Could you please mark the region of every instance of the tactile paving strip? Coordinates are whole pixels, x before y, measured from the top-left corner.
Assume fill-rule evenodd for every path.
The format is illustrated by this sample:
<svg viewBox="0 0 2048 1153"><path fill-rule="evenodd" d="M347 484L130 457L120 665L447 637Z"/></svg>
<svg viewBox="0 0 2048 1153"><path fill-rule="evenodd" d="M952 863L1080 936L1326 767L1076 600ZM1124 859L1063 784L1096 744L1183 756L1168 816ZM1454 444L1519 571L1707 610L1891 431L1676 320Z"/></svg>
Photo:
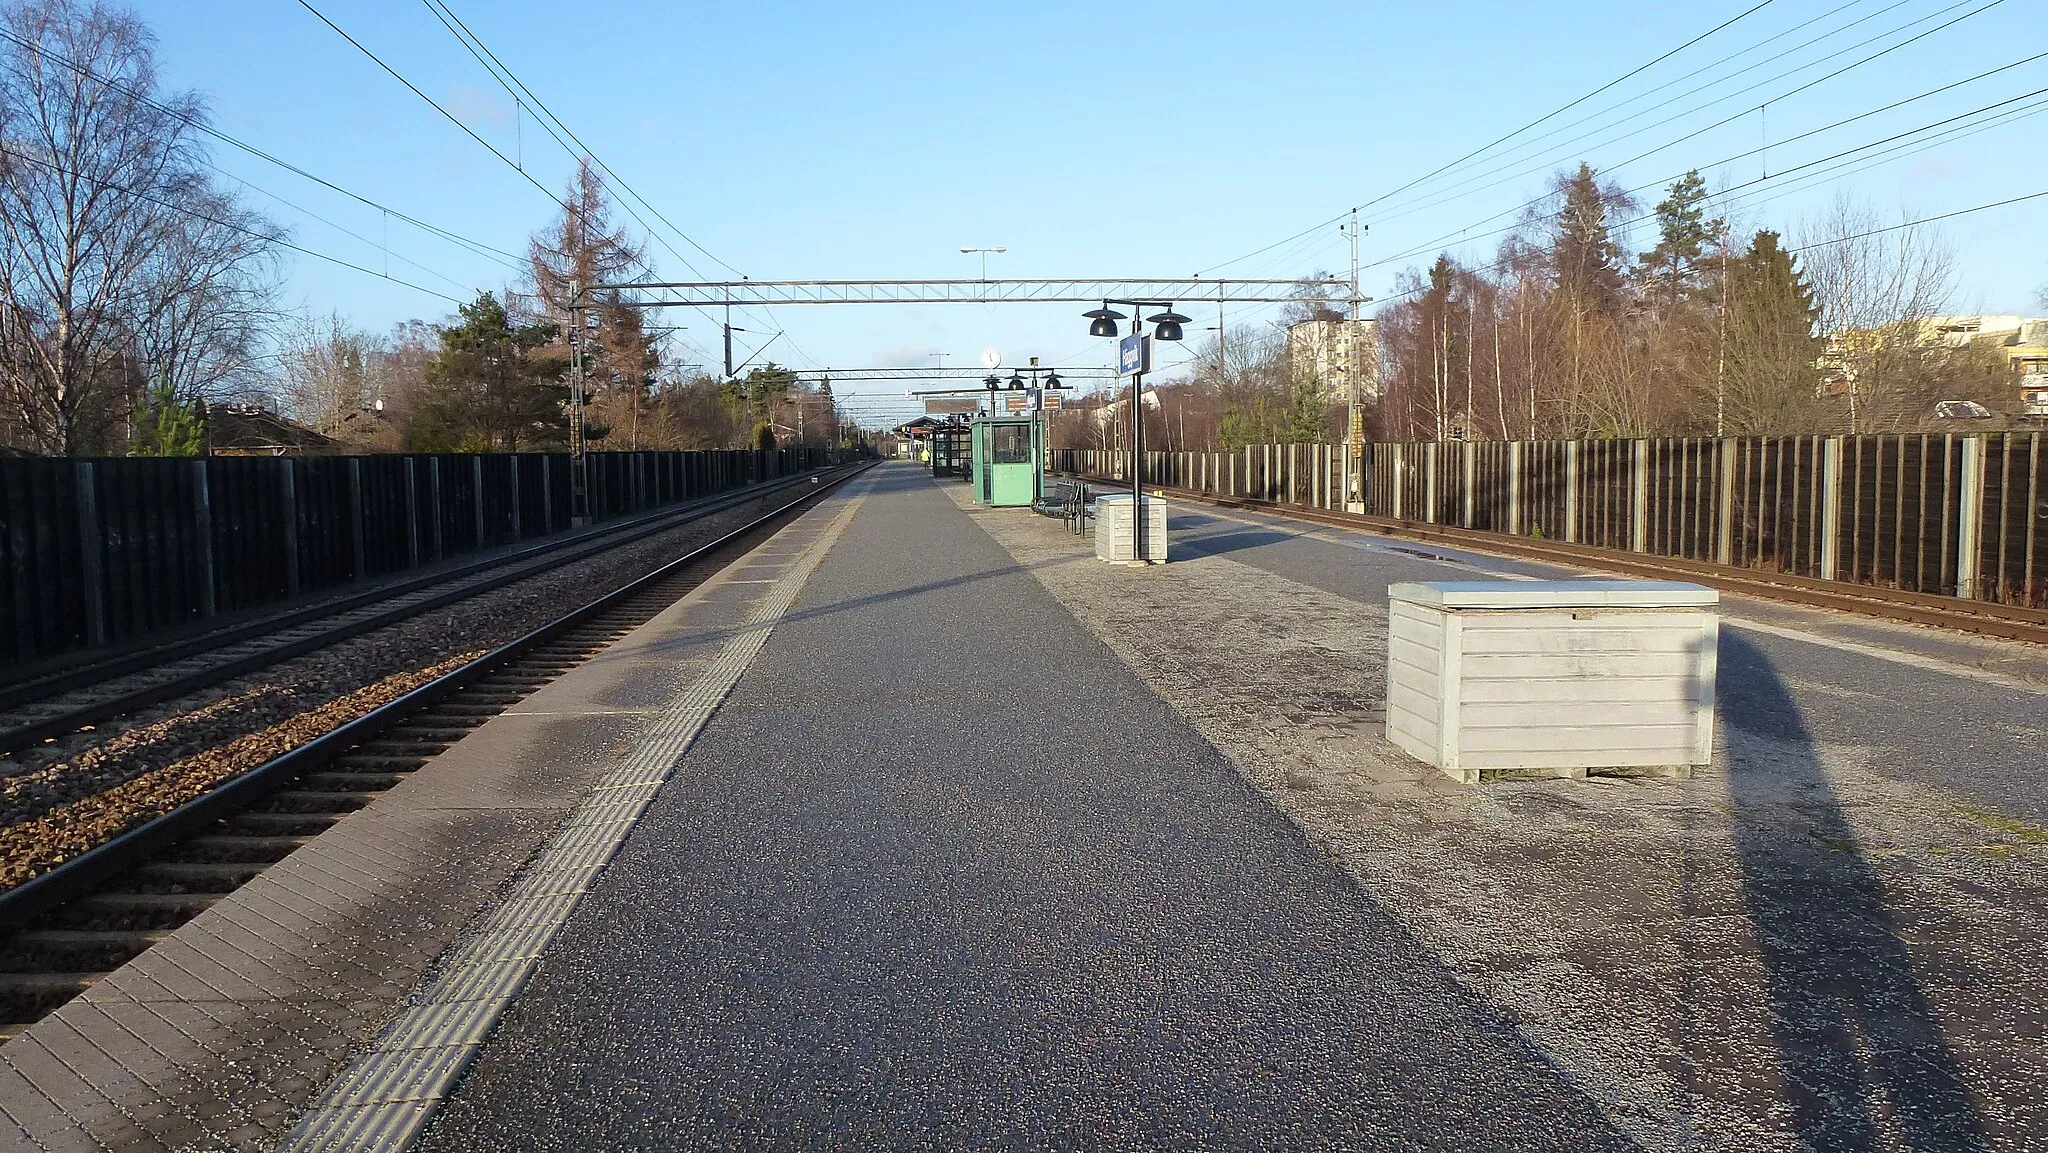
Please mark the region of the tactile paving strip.
<svg viewBox="0 0 2048 1153"><path fill-rule="evenodd" d="M434 979L326 1089L279 1148L280 1153L303 1153L402 1149L421 1131L513 998L520 992L545 949L707 721L757 655L778 621L787 613L820 561L850 522L875 482L868 480L790 568L693 685L664 709L616 770L585 799L529 865L511 896L500 906L478 917L442 962Z"/></svg>

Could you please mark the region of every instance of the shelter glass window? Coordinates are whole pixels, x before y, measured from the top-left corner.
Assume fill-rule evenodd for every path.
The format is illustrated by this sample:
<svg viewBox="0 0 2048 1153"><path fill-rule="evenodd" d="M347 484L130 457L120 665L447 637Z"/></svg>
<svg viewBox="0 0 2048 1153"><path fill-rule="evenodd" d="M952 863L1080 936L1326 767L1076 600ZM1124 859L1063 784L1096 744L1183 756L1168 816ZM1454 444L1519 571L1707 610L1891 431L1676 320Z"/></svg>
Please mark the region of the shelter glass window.
<svg viewBox="0 0 2048 1153"><path fill-rule="evenodd" d="M1030 429L1027 424L997 425L993 430L990 461L994 464L1025 464L1031 461Z"/></svg>

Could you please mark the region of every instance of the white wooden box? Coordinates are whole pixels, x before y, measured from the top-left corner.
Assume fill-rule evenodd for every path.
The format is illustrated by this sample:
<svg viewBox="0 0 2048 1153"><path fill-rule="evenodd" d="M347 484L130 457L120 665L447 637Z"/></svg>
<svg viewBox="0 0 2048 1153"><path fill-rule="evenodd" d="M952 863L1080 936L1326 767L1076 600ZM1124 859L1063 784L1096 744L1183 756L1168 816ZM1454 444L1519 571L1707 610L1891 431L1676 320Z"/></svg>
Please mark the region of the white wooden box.
<svg viewBox="0 0 2048 1153"><path fill-rule="evenodd" d="M1580 580L1403 582L1389 588L1387 736L1398 747L1468 784L1489 775L1577 776L1599 771L1684 771L1711 761L1718 637L1717 592L1684 582Z"/></svg>
<svg viewBox="0 0 2048 1153"><path fill-rule="evenodd" d="M1095 502L1095 538L1097 558L1105 561L1127 563L1133 562L1132 521L1131 511L1134 498L1128 493L1110 493L1098 497ZM1165 499L1148 494L1143 499L1145 522L1143 561L1163 564L1168 558L1167 508Z"/></svg>

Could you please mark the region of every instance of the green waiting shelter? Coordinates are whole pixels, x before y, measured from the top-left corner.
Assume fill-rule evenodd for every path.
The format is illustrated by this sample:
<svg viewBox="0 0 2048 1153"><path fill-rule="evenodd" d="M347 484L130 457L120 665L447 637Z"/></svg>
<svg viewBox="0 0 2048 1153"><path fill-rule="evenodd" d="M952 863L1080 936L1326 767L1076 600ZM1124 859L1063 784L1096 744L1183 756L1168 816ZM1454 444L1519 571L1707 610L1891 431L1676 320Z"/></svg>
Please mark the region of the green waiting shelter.
<svg viewBox="0 0 2048 1153"><path fill-rule="evenodd" d="M1033 414L1015 416L991 416L978 419L972 423L972 479L978 501L985 506L1030 506L1036 501L1042 488L1043 426Z"/></svg>

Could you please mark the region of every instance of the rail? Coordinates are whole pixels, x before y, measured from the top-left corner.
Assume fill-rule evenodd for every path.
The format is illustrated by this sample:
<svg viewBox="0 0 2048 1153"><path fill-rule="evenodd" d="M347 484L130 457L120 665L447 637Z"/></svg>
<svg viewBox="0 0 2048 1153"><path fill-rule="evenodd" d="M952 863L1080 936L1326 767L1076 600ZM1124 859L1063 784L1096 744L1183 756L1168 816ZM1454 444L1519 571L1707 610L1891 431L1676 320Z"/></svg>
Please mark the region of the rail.
<svg viewBox="0 0 2048 1153"><path fill-rule="evenodd" d="M619 635L650 618L743 551L742 546L764 537L872 465L865 462L804 483L797 495L696 549L366 714L298 746L0 895L0 933L6 934L0 995L13 1021L0 1035L25 1027L309 839L404 776L466 731L530 693L531 687L600 651ZM193 862L154 865L180 881L170 893L120 889L182 845L208 842ZM317 776L335 777L306 796L334 798L328 810L310 811L295 801L280 812L255 811L270 798L283 798ZM59 920L67 909L95 902L125 911L119 928L105 928L89 916L79 928ZM409 724L421 729L404 757L378 750ZM93 971L62 967L63 958L86 949L102 963ZM245 861L246 851L223 858L218 843L235 842L263 859ZM232 821L258 818L253 830L235 828Z"/></svg>

